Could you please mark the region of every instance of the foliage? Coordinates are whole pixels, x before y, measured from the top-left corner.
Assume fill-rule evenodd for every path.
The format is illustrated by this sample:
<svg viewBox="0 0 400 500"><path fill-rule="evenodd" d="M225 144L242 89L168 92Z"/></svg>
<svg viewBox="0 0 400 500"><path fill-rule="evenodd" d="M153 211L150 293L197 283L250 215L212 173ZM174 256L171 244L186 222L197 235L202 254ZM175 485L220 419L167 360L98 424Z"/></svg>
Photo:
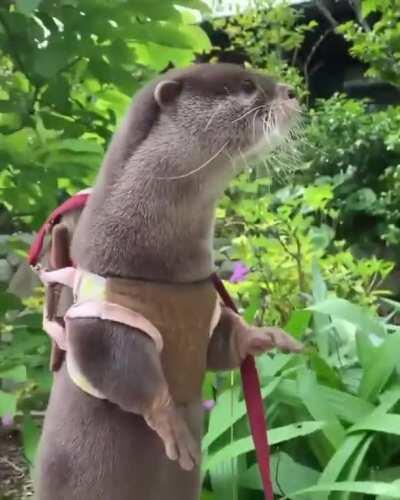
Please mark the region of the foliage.
<svg viewBox="0 0 400 500"><path fill-rule="evenodd" d="M337 239L333 228L338 218L338 212L329 206L334 194L333 186L325 181L305 187L300 185L289 185L272 193L269 191L271 180L262 177L257 179L242 176L233 183L219 209L218 214L221 225L217 227L217 232L221 237L218 241L222 260L226 258L231 261L240 260L250 267L251 272L243 283L232 288L239 295L243 303L248 304L247 319L265 323L285 324L293 310L302 306L311 289L311 270L313 260L318 261L329 287L339 295L360 304L372 305L382 291L376 289L392 269L390 263L373 258L367 259L356 259L346 247L345 242ZM257 316L255 308L258 303Z"/></svg>
<svg viewBox="0 0 400 500"><path fill-rule="evenodd" d="M126 108L134 91L155 71L165 68L168 64L183 65L192 61L195 51L200 52L209 48L209 41L201 29L193 24L194 19L187 9L182 10L176 7L203 7L201 0L183 0L162 2L131 0L119 3L118 9L106 2L63 0L31 0L8 3L0 9L0 60L2 77L0 87L0 158L3 167L0 174L0 184L3 202L14 218L19 217L37 227L55 204L59 190L75 190L91 182L101 160L105 145L114 129L117 120Z"/></svg>
<svg viewBox="0 0 400 500"><path fill-rule="evenodd" d="M312 166L300 182L311 183L316 176L329 176L328 181L334 184L335 188L331 207L339 210L339 234L357 246L359 252L371 254L375 253L397 259L400 242L399 223L399 147L400 143L399 126L399 106L378 109L369 101L357 101L338 95L317 103L307 116L305 136L304 160ZM215 27L223 27L229 36L231 47L244 49L251 65L276 75L281 79L289 82L296 88L300 98L307 99L307 63L301 67L297 65L296 57L308 32L316 27L315 21L305 23L299 10L285 2L275 5L267 1L258 3L258 9L250 10L229 20L216 20ZM399 55L399 2L364 0L356 21L346 23L337 27L337 32L343 34L351 43L351 54L368 64L367 75L381 78L390 83L400 82L400 67L393 59ZM366 19L371 13L375 13L375 21L368 24ZM354 233L353 226L358 226L359 231ZM392 249L388 252L385 248L387 244Z"/></svg>
<svg viewBox="0 0 400 500"><path fill-rule="evenodd" d="M400 242L398 228L400 224L399 172L400 154L400 107L390 106L383 110L375 110L368 101L350 99L342 95L336 95L331 98L317 103L316 107L310 111L306 137L312 146L304 151L305 159L309 161L308 179L315 176L326 176L335 186L335 198L331 206L339 210L340 234L366 252L379 252L386 242L398 246ZM352 230L355 226L359 229L357 233Z"/></svg>
<svg viewBox="0 0 400 500"><path fill-rule="evenodd" d="M327 288L318 266L314 263L311 283L312 291L307 298L307 307L293 311L285 328L294 335L305 339L307 347L305 355L291 355L277 354L260 358L258 364L263 384L263 394L268 408L269 438L272 449L272 468L275 494L280 498L303 498L319 500L338 500L376 497L380 499L399 498L400 490L398 475L400 440L398 431L400 391L399 365L400 345L400 329L394 326L365 309L337 296ZM254 492L262 489L245 415L245 405L240 395L240 383L237 377L225 376L218 385L217 405L210 416L203 446L206 457L203 467L208 488L213 490L204 499L248 499L263 498ZM258 311L260 306L253 297L246 310L252 307ZM400 311L400 305L392 302L392 306ZM238 288L243 285L231 285Z"/></svg>
<svg viewBox="0 0 400 500"><path fill-rule="evenodd" d="M288 2L284 1L277 3L270 0L257 2L257 8L247 10L230 19L218 19L214 21L215 27L224 29L230 39L230 49L245 50L251 65L290 83L295 87L300 95L305 96L307 92L303 76L295 65L296 53L303 43L305 34L316 26L316 21L311 21L306 24L302 22L302 16L300 11L294 9ZM292 56L290 63L288 60L288 56Z"/></svg>
<svg viewBox="0 0 400 500"><path fill-rule="evenodd" d="M339 30L351 44L350 53L368 65L366 73L369 77L378 78L391 83L396 86L400 86L400 4L399 0L363 0L361 4L361 9L359 13L359 22L351 21L340 26ZM370 18L375 18L375 22L369 23Z"/></svg>

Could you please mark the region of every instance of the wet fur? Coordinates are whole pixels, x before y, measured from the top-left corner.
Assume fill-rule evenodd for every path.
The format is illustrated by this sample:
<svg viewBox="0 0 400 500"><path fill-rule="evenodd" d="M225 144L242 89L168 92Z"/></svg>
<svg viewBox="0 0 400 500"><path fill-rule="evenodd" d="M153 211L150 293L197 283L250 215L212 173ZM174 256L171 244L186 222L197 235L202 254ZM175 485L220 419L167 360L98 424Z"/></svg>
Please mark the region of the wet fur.
<svg viewBox="0 0 400 500"><path fill-rule="evenodd" d="M216 201L234 173L232 161L251 144L251 121L232 122L244 111L262 101L275 98L276 86L272 80L249 73L242 68L230 65L204 65L165 74L162 79L171 79L179 83L179 91L174 101L161 108L153 98L157 82L150 84L138 95L109 148L93 193L80 219L72 244L72 258L79 266L101 275L171 282L192 282L206 278L213 270L212 252L213 214ZM72 327L72 349L82 371L95 387L105 394L108 401L99 400L85 394L70 381L64 365L56 373L44 425L39 454L36 499L42 500L196 500L199 496L199 469L197 464L191 471L184 470L177 462L168 459L155 425L153 429L146 423L156 420L167 408L176 410L175 424L186 426L199 447L202 424L200 394L194 394L184 407L176 408L169 398L168 383L164 378L160 359L151 340L141 333L127 335L126 327L108 322L86 319L74 321ZM249 329L225 310L209 344L208 363L210 369L230 369L238 366L245 355L251 352ZM259 82L261 89L252 101L238 98L241 81L249 76ZM225 141L229 142L225 152L198 173L175 181L167 178L188 174L206 161L222 147ZM222 104L227 104L222 114L214 112ZM177 441L186 439L184 430Z"/></svg>

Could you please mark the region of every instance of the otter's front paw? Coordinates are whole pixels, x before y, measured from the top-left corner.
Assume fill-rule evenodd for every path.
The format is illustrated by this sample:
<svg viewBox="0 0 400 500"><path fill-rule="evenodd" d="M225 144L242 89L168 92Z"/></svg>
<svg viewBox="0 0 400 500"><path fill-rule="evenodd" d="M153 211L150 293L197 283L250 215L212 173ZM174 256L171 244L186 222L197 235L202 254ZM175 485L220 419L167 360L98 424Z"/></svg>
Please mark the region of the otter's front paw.
<svg viewBox="0 0 400 500"><path fill-rule="evenodd" d="M239 351L242 359L249 355L255 356L266 352L276 348L285 353L294 352L301 352L303 348L302 344L297 341L281 329L276 327L249 327L244 331L240 333L239 340Z"/></svg>
<svg viewBox="0 0 400 500"><path fill-rule="evenodd" d="M200 462L200 449L198 444L193 437L185 421L172 404L162 408L159 408L148 415L145 415L145 419L148 425L157 432L164 443L166 453L169 459L178 461L179 465L186 470L191 470L194 466Z"/></svg>

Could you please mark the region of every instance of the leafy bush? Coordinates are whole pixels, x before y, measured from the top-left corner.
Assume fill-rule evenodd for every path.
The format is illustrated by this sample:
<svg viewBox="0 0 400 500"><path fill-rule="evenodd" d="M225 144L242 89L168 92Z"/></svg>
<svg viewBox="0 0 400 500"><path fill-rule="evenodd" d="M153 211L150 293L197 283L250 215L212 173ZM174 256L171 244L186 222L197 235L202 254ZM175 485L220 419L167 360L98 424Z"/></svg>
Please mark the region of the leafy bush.
<svg viewBox="0 0 400 500"><path fill-rule="evenodd" d="M400 400L399 356L400 352L400 329L363 308L337 296L328 290L317 265L313 263L312 290L307 299L307 308L293 310L286 327L295 337L306 339L307 350L305 355L278 355L261 357L258 362L270 425L269 438L272 449L272 473L275 494L280 498L303 498L321 500L337 500L363 498L400 498L399 468L400 439L398 431ZM240 395L240 383L236 375L219 377L218 386L226 389L218 392L217 405L209 417L208 430L203 442L206 457L203 469L206 475L209 492L202 498L209 500L234 498L247 499L264 498L254 492L262 488L245 417L245 405ZM257 312L260 306L255 300L245 304L248 310L253 307ZM399 303L390 302L391 306L399 311Z"/></svg>
<svg viewBox="0 0 400 500"><path fill-rule="evenodd" d="M359 22L348 22L340 26L339 30L351 44L350 53L360 60L368 65L366 75L375 78L379 78L399 87L400 83L400 2L397 0L363 0L361 3L361 9L358 14L359 18ZM369 22L372 17L374 17L375 22Z"/></svg>
<svg viewBox="0 0 400 500"><path fill-rule="evenodd" d="M381 252L386 243L398 248L400 244L398 228L400 224L399 170L400 154L400 107L390 106L383 110L375 110L368 101L350 99L342 95L336 95L329 99L318 102L316 107L310 111L310 121L307 130L307 137L312 149L305 148L305 159L311 165L306 175L310 180L316 176L326 176L335 186L335 196L331 206L339 210L340 234L353 243L364 253ZM355 233L354 226L358 229Z"/></svg>
<svg viewBox="0 0 400 500"><path fill-rule="evenodd" d="M318 261L329 287L342 297L360 304L372 305L382 291L375 289L392 269L392 264L374 258L357 260L347 248L345 242L335 239L334 227L339 213L328 206L334 195L333 186L327 183L307 186L289 185L273 193L269 192L270 179L263 178L251 179L242 176L233 183L217 212L221 223L219 233L220 257L224 262L224 257L230 261L241 260L252 270L245 282L233 288L249 306L248 320L256 319L260 323L271 323L285 324L293 310L303 306L311 289L311 267L314 260ZM254 308L257 303L259 307L256 318Z"/></svg>

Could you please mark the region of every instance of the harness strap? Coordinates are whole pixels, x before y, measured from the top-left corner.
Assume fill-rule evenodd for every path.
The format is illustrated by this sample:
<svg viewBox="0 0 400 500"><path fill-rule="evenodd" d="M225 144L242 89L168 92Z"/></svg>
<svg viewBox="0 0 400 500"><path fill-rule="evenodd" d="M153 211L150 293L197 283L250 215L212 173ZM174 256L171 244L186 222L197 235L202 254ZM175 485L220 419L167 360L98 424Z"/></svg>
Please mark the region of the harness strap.
<svg viewBox="0 0 400 500"><path fill-rule="evenodd" d="M155 343L158 352L161 352L163 348L163 342L162 337L158 329L142 315L132 310L120 305L106 301L93 300L73 305L66 313L65 318L68 325L68 320L76 318L97 318L117 322L140 330L151 338Z"/></svg>
<svg viewBox="0 0 400 500"><path fill-rule="evenodd" d="M264 491L265 500L274 500L273 489L271 478L270 463L270 450L267 431L267 419L265 414L261 391L260 384L254 358L249 355L242 363L240 370L241 372L243 391L246 403L251 430ZM225 305L237 313L239 313L233 301L220 278L215 273L212 277L216 289Z"/></svg>
<svg viewBox="0 0 400 500"><path fill-rule="evenodd" d="M75 318L97 318L124 324L133 328L137 328L150 337L155 343L157 350L161 353L163 346L163 342L161 334L155 326L142 315L124 306L104 300L94 299L96 300L85 300L74 304L69 308L64 317L66 321ZM84 283L82 279L85 275L96 278L98 277L73 266L51 271L40 270L39 276L43 283L47 285L54 283L60 283L73 289L75 297L79 297L79 288ZM68 328L64 329L54 321L46 321L45 317L44 324L45 329L62 350L67 350L67 338ZM106 279L102 279L105 284Z"/></svg>

